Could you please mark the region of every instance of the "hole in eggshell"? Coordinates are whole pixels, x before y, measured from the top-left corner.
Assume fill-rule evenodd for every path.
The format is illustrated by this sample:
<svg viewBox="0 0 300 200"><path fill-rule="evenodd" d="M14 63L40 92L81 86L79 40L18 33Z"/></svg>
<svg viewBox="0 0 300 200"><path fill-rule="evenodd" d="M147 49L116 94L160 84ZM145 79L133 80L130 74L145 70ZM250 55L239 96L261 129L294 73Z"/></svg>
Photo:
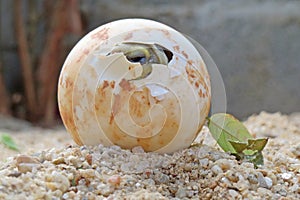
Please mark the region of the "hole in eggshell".
<svg viewBox="0 0 300 200"><path fill-rule="evenodd" d="M164 50L163 50L165 54L168 59L168 63L170 63L170 61L171 61L173 57L173 53L167 49L165 47Z"/></svg>
<svg viewBox="0 0 300 200"><path fill-rule="evenodd" d="M117 49L121 46L118 44L114 47L118 47L105 55L107 56L111 55L115 53L123 53L128 61L132 63L139 63L142 65L147 63L147 60L150 61L156 60L152 58L158 55L154 53L152 56L149 50L148 52L142 49L136 49L138 50L131 49L133 50L126 53L122 51L125 50L121 48ZM153 45L160 51L164 53L167 59L167 63L168 65L173 58L173 52L161 45L154 43ZM120 44L124 44L134 44L149 45L147 44L135 42L125 42ZM156 64L164 64L162 63L156 62L160 60L159 59L153 62Z"/></svg>
<svg viewBox="0 0 300 200"><path fill-rule="evenodd" d="M141 55L137 55L136 57L126 56L126 58L129 62L136 63L145 64L147 59L145 56ZM164 47L160 45L156 44L153 45L155 45L162 51L163 51L166 57L167 57L168 63L169 64L173 57L173 53L171 51Z"/></svg>

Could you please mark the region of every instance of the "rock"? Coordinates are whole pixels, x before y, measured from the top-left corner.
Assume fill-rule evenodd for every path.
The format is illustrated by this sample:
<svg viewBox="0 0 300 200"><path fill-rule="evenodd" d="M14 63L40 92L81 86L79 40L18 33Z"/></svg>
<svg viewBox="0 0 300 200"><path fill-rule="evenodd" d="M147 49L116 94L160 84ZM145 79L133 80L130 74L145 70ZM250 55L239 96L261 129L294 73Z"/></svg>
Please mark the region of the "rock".
<svg viewBox="0 0 300 200"><path fill-rule="evenodd" d="M265 179L265 182L267 187L265 188L270 189L272 187L273 183L272 179L268 177L263 178Z"/></svg>
<svg viewBox="0 0 300 200"><path fill-rule="evenodd" d="M240 194L236 191L231 189L229 190L228 191L228 192L232 199L233 198L237 198L239 195Z"/></svg>
<svg viewBox="0 0 300 200"><path fill-rule="evenodd" d="M16 157L16 160L17 164L26 163L38 164L40 163L37 158L32 157L30 156L24 155L20 155Z"/></svg>
<svg viewBox="0 0 300 200"><path fill-rule="evenodd" d="M46 176L46 185L49 189L53 191L58 190L64 192L70 187L70 183L67 177L64 175L55 171L53 171L51 175Z"/></svg>
<svg viewBox="0 0 300 200"><path fill-rule="evenodd" d="M114 175L110 177L109 177L107 181L109 184L110 182L110 184L115 186L120 185L121 181L121 177L118 175Z"/></svg>
<svg viewBox="0 0 300 200"><path fill-rule="evenodd" d="M181 199L185 197L186 197L187 193L186 189L182 187L179 187L175 195L177 198Z"/></svg>
<svg viewBox="0 0 300 200"><path fill-rule="evenodd" d="M135 146L137 147L132 148L132 153L145 153L144 149L140 146Z"/></svg>
<svg viewBox="0 0 300 200"><path fill-rule="evenodd" d="M292 174L290 173L282 173L281 175L282 179L286 181L292 178Z"/></svg>
<svg viewBox="0 0 300 200"><path fill-rule="evenodd" d="M19 163L17 167L20 173L24 173L34 171L32 170L37 169L41 166L39 164L29 163Z"/></svg>
<svg viewBox="0 0 300 200"><path fill-rule="evenodd" d="M223 173L223 171L219 165L214 165L211 169L212 172L216 175L221 174L219 173Z"/></svg>
<svg viewBox="0 0 300 200"><path fill-rule="evenodd" d="M30 172L34 169L38 169L40 167L40 163L37 158L36 158L29 156L25 155L21 155L16 157L16 164L19 172L22 173Z"/></svg>

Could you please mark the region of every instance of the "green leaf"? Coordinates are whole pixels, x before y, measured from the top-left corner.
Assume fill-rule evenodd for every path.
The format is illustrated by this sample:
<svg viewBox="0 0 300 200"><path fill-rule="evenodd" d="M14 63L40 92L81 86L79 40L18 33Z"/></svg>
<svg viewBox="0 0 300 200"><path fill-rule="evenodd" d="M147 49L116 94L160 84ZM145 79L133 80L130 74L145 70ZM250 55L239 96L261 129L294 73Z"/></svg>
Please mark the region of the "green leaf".
<svg viewBox="0 0 300 200"><path fill-rule="evenodd" d="M229 140L229 144L230 143L237 153L242 153L248 146L248 144L243 142L233 141Z"/></svg>
<svg viewBox="0 0 300 200"><path fill-rule="evenodd" d="M212 135L222 149L226 152L234 153L238 153L236 149L234 148L230 142L231 141L237 142L244 143L248 144L248 139L252 139L252 136L241 122L232 116L233 115L222 113L217 113L219 114L215 114L209 118L208 119L208 127ZM238 150L239 152L239 147Z"/></svg>
<svg viewBox="0 0 300 200"><path fill-rule="evenodd" d="M253 150L262 151L266 145L268 141L268 138L260 138L256 139L249 139L248 142L248 147L246 148Z"/></svg>
<svg viewBox="0 0 300 200"><path fill-rule="evenodd" d="M260 138L258 139L249 139L248 138L247 143L243 142L233 141L229 140L230 143L237 153L242 153L242 152L246 155L252 155L256 152L262 151L266 144L267 144L268 140L268 138Z"/></svg>
<svg viewBox="0 0 300 200"><path fill-rule="evenodd" d="M11 137L10 135L6 134L2 134L1 137L1 141L4 145L13 150L18 151L19 151L19 149L14 141Z"/></svg>
<svg viewBox="0 0 300 200"><path fill-rule="evenodd" d="M223 113L219 113L214 115L208 119L208 127L212 135L219 145L225 152L229 152L237 157L235 159L251 162L257 167L264 164L263 159L262 151L268 142L268 138L264 138L254 139L243 124L238 120L231 115Z"/></svg>

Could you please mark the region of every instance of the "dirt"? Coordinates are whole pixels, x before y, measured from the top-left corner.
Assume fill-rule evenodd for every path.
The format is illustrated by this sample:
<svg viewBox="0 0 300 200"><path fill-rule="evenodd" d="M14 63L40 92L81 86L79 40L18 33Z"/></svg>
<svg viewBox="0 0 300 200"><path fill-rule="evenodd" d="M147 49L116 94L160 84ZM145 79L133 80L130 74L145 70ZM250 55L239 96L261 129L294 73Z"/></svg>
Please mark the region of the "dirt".
<svg viewBox="0 0 300 200"><path fill-rule="evenodd" d="M200 145L169 154L146 153L141 147L136 147L130 150L124 150L117 146L105 147L101 145L90 147L76 146L62 126L45 130L15 119L0 118L0 133L9 133L20 149L20 153L10 150L1 144L0 167L0 199L200 199L300 199L300 112L289 115L262 112L258 115L250 116L244 123L255 137L269 137L269 141L263 152L265 160L265 165L256 169L252 163L237 161L235 157L224 152L219 148L205 126L197 139Z"/></svg>

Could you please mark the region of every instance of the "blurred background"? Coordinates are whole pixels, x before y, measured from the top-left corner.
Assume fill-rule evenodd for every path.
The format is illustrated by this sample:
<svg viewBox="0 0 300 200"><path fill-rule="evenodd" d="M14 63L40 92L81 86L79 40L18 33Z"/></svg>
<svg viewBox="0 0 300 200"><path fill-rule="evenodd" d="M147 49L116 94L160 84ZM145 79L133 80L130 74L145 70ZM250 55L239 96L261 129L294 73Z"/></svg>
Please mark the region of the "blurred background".
<svg viewBox="0 0 300 200"><path fill-rule="evenodd" d="M282 0L191 0L187 1L177 0L170 1L164 0L41 0L0 0L0 114L25 119L40 125L50 126L60 121L56 99L56 93L58 76L67 54L79 39L88 32L105 23L122 18L138 17L153 19L162 22L195 39L207 50L219 68L225 84L228 104L227 111L242 119L250 115L261 111L289 113L300 111L300 1Z"/></svg>

